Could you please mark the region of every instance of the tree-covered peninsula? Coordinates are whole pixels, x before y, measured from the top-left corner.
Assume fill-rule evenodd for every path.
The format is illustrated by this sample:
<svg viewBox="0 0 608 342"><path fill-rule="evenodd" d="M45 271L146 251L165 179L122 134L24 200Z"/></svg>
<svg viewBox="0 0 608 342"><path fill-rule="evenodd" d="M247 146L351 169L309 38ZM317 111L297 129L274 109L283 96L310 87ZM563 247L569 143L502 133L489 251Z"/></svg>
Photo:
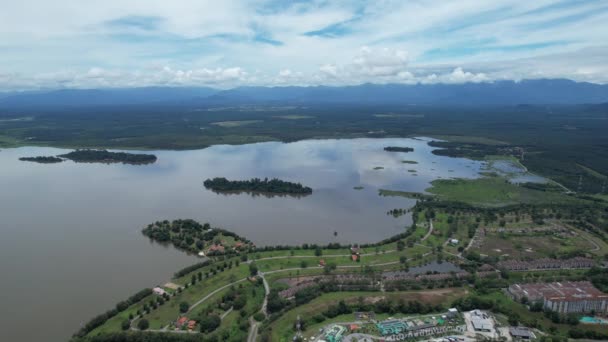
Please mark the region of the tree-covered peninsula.
<svg viewBox="0 0 608 342"><path fill-rule="evenodd" d="M156 222L149 225L141 232L146 236L155 241L161 243L170 243L177 248L187 252L202 255L216 255L231 254L241 250L248 250L251 246L250 241L231 232L218 228L212 228L208 223L202 224L196 221L189 219L180 219L172 221L165 220Z"/></svg>
<svg viewBox="0 0 608 342"><path fill-rule="evenodd" d="M79 149L59 156L80 163L119 163L137 165L141 165L154 163L157 159L156 155L146 154L137 154L122 152L112 152L105 150Z"/></svg>
<svg viewBox="0 0 608 342"><path fill-rule="evenodd" d="M312 193L312 189L299 183L295 183L284 181L274 178L269 180L268 178L263 179L255 178L249 180L239 181L231 181L222 177L204 180L204 186L208 189L218 192L242 192L240 191L256 193L300 195L307 195Z"/></svg>
<svg viewBox="0 0 608 342"><path fill-rule="evenodd" d="M64 161L63 159L58 157L52 156L38 156L34 157L23 157L19 158L20 161L24 161L40 163L45 164L59 163Z"/></svg>
<svg viewBox="0 0 608 342"><path fill-rule="evenodd" d="M413 152L414 150L413 148L409 147L390 146L388 146L384 148L385 151L390 152Z"/></svg>

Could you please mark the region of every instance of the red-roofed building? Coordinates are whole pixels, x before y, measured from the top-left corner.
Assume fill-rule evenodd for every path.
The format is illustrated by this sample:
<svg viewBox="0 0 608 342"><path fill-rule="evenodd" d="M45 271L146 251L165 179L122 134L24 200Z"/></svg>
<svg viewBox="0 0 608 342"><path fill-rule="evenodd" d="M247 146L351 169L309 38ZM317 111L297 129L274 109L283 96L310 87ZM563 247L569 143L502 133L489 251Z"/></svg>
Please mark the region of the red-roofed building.
<svg viewBox="0 0 608 342"><path fill-rule="evenodd" d="M595 288L590 282L586 281L575 282L569 281L564 282L544 283L516 284L509 286L508 291L514 299L520 300L525 296L529 301L543 303L544 308L561 313L571 313L590 312L592 311L603 314L608 313L608 295Z"/></svg>
<svg viewBox="0 0 608 342"><path fill-rule="evenodd" d="M188 329L190 330L194 330L194 329L196 325L196 321L192 320L191 320L189 321L188 322Z"/></svg>
<svg viewBox="0 0 608 342"><path fill-rule="evenodd" d="M175 324L177 328L181 328L182 327L188 322L188 318L184 316L179 318L178 319Z"/></svg>
<svg viewBox="0 0 608 342"><path fill-rule="evenodd" d="M327 265L326 264L324 259L320 259L322 260L319 260L319 266L323 267L323 266Z"/></svg>
<svg viewBox="0 0 608 342"><path fill-rule="evenodd" d="M358 259L358 255L355 254L351 255L351 257L352 261L356 262Z"/></svg>
<svg viewBox="0 0 608 342"><path fill-rule="evenodd" d="M220 254L225 252L225 250L224 246L220 245L213 244L209 249L209 253L214 254Z"/></svg>

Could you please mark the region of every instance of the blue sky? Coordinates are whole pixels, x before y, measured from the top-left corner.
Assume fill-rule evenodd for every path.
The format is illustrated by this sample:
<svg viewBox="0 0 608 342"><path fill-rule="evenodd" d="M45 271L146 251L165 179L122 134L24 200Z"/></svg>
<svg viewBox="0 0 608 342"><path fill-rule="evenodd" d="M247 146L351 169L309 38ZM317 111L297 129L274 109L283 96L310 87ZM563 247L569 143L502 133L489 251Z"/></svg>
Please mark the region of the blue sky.
<svg viewBox="0 0 608 342"><path fill-rule="evenodd" d="M80 0L0 0L0 90L73 87L78 88L147 86L151 85L232 87L243 85L343 85L366 83L442 83L487 82L506 79L518 80L526 78L562 78L608 84L608 2L591 0L579 1L514 1L510 0L408 1L377 0L373 1L287 1L123 0L88 1Z"/></svg>

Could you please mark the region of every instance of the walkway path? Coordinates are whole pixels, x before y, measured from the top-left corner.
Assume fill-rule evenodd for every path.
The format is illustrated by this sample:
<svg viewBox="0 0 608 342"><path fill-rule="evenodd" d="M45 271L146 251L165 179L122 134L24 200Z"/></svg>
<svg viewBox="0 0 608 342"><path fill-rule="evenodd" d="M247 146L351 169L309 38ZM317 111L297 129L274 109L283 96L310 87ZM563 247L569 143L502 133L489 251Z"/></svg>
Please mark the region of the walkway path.
<svg viewBox="0 0 608 342"><path fill-rule="evenodd" d="M258 274L263 281L264 288L265 290L265 294L263 302L262 307L259 312L263 313L266 317L268 315L267 310L268 296L270 292L270 287L264 276L264 273L260 272ZM257 334L259 326L259 322L256 321L253 317L249 317L250 327L247 342L255 342L257 338Z"/></svg>

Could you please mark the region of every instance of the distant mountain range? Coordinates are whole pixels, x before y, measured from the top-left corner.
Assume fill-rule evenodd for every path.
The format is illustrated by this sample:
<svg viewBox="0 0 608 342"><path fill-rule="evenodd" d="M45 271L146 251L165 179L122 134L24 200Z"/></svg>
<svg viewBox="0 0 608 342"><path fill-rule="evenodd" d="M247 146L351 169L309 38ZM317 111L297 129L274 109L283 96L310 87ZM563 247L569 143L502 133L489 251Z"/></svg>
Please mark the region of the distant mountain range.
<svg viewBox="0 0 608 342"><path fill-rule="evenodd" d="M383 85L373 84L340 87L322 86L300 87L242 87L226 90L201 87L156 87L113 89L90 89L86 90L74 89L0 94L0 107L66 107L151 104L182 105L287 104L346 104L459 105L507 105L530 104L596 104L608 102L608 85L593 84L562 79L539 79L541 80L507 81L499 81L488 83L442 84L418 84L414 85L392 84Z"/></svg>

